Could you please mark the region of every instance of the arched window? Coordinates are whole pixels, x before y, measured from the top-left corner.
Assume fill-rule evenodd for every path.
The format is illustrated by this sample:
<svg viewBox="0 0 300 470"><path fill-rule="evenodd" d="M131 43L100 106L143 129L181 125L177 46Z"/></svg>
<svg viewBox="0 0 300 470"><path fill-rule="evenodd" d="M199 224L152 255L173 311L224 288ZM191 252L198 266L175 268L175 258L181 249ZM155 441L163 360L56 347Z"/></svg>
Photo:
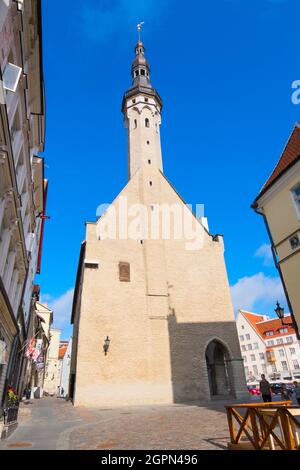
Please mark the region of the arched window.
<svg viewBox="0 0 300 470"><path fill-rule="evenodd" d="M146 118L145 121L145 127L149 128L150 127L150 123L148 118Z"/></svg>

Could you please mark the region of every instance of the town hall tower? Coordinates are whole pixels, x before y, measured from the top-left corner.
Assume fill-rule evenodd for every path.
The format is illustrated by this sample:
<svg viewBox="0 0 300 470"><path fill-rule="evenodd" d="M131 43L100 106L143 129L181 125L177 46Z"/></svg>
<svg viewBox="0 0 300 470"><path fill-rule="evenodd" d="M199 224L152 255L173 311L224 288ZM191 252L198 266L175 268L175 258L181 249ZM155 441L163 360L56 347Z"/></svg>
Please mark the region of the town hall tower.
<svg viewBox="0 0 300 470"><path fill-rule="evenodd" d="M181 403L225 397L245 398L247 391L225 264L223 236L210 234L207 226L202 219L197 219L164 175L160 136L162 99L152 85L149 63L146 58L144 44L139 40L136 46L132 69L132 85L123 97L122 109L128 134L128 157L129 181L110 206L97 221L86 223L86 236L81 248L73 303L72 322L74 326L70 392L75 406L114 406L162 403Z"/></svg>

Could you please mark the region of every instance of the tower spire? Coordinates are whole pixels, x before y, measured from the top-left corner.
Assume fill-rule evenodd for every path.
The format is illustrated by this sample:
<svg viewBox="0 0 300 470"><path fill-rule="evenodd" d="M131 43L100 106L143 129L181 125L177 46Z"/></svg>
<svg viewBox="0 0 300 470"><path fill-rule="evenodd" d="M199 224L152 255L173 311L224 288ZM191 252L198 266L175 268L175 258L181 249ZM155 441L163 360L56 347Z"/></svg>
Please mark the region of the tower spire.
<svg viewBox="0 0 300 470"><path fill-rule="evenodd" d="M147 167L156 168L162 171L162 162L160 138L160 132L162 101L159 95L150 82L150 67L145 55L145 48L140 36L141 27L143 23L137 25L139 35L138 41L135 47L135 57L132 63L131 76L132 74L132 85L123 96L122 109L125 119L125 125L128 130L129 172L130 179L134 175L139 168L146 165Z"/></svg>
<svg viewBox="0 0 300 470"><path fill-rule="evenodd" d="M138 86L138 85L150 88L152 88L150 81L150 67L148 62L145 56L145 47L139 36L139 40L136 45L135 50L135 59L133 60L131 73L132 77L132 86Z"/></svg>

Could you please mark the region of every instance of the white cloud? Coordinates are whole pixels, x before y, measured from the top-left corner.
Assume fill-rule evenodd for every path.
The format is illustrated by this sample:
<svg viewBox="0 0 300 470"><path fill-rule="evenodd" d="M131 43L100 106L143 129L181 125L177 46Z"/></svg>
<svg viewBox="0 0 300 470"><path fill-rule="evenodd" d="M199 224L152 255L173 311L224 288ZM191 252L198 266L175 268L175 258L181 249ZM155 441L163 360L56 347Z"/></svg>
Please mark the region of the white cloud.
<svg viewBox="0 0 300 470"><path fill-rule="evenodd" d="M238 280L237 283L230 287L235 311L242 309L253 311L257 311L261 313L274 313L271 311L275 308L275 304L277 300L284 305L286 301L282 285L280 279L276 277L267 276L261 272L250 276L246 276Z"/></svg>
<svg viewBox="0 0 300 470"><path fill-rule="evenodd" d="M266 244L262 244L256 251L254 255L255 257L262 258L264 267L265 266L272 266L274 261L273 260L273 256L270 244L264 243Z"/></svg>
<svg viewBox="0 0 300 470"><path fill-rule="evenodd" d="M53 300L53 299L52 295L45 293L47 294L42 294L40 300L41 303L46 304L47 304Z"/></svg>
<svg viewBox="0 0 300 470"><path fill-rule="evenodd" d="M59 297L55 299L48 295L44 295L43 298L48 297L49 299L49 306L53 311L53 327L63 329L68 326L69 326L70 322L74 290L72 287Z"/></svg>

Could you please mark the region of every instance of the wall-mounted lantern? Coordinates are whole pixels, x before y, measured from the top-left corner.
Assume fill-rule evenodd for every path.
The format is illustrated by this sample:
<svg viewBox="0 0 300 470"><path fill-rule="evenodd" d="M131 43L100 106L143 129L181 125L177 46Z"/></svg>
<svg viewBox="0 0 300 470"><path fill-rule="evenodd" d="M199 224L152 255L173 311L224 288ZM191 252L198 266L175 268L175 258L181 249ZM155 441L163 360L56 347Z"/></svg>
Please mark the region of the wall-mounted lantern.
<svg viewBox="0 0 300 470"><path fill-rule="evenodd" d="M106 356L109 348L110 342L111 341L109 337L107 335L107 337L104 342L103 349Z"/></svg>
<svg viewBox="0 0 300 470"><path fill-rule="evenodd" d="M288 323L284 322L284 308L280 306L279 302L277 300L276 307L274 310L276 314L280 320L282 325L286 326L295 327L294 323Z"/></svg>

